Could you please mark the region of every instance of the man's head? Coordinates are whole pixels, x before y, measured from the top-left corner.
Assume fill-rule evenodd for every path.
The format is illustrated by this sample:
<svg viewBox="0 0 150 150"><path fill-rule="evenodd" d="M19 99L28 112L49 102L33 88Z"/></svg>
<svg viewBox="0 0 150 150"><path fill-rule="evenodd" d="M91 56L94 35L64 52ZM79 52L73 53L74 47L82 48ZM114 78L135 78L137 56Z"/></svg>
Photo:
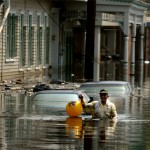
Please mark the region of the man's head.
<svg viewBox="0 0 150 150"><path fill-rule="evenodd" d="M108 95L108 91L104 89L100 90L100 93L98 94L102 95L105 94L103 95Z"/></svg>
<svg viewBox="0 0 150 150"><path fill-rule="evenodd" d="M100 94L99 92L101 101L103 104L106 104L106 101L109 96L108 95L108 91L104 89L100 90Z"/></svg>

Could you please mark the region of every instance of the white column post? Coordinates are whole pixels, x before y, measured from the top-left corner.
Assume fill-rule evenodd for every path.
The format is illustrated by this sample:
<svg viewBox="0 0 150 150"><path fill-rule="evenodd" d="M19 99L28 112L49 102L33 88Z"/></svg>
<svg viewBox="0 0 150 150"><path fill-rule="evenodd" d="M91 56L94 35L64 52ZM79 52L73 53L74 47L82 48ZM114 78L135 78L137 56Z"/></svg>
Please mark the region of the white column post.
<svg viewBox="0 0 150 150"><path fill-rule="evenodd" d="M143 84L143 75L144 71L143 73L144 69L143 66L144 68L143 63L144 62L139 62L139 73L138 80L139 78L138 83L139 90L138 93L139 94L141 95L142 94Z"/></svg>
<svg viewBox="0 0 150 150"><path fill-rule="evenodd" d="M131 56L131 63L134 64L135 62L135 48L136 34L136 15L135 17L135 21L133 25L132 32L132 43Z"/></svg>
<svg viewBox="0 0 150 150"><path fill-rule="evenodd" d="M95 39L94 54L94 71L93 80L95 81L99 81L100 75L100 26L96 26L95 29Z"/></svg>
<svg viewBox="0 0 150 150"><path fill-rule="evenodd" d="M124 38L124 62L128 63L128 50L129 38L128 36L129 32L128 34L129 30L129 14L127 11L124 15L124 24L123 29L125 37Z"/></svg>
<svg viewBox="0 0 150 150"><path fill-rule="evenodd" d="M140 40L140 49L139 60L143 61L144 57L143 54L144 56L143 52L144 50L143 47L143 43L144 37L145 36L141 35Z"/></svg>
<svg viewBox="0 0 150 150"><path fill-rule="evenodd" d="M129 37L124 37L124 44L125 42L124 47L124 62L128 63L128 45L129 41L128 43Z"/></svg>
<svg viewBox="0 0 150 150"><path fill-rule="evenodd" d="M136 41L135 37L132 37L132 43L131 56L131 63L135 63L135 41Z"/></svg>
<svg viewBox="0 0 150 150"><path fill-rule="evenodd" d="M140 49L139 56L139 60L143 61L144 59L144 47L143 46L144 38L143 34L144 36L144 22L141 26L141 30L140 43Z"/></svg>
<svg viewBox="0 0 150 150"><path fill-rule="evenodd" d="M125 81L129 81L128 76L129 71L128 64L129 63L124 63L122 68L123 70L123 80Z"/></svg>

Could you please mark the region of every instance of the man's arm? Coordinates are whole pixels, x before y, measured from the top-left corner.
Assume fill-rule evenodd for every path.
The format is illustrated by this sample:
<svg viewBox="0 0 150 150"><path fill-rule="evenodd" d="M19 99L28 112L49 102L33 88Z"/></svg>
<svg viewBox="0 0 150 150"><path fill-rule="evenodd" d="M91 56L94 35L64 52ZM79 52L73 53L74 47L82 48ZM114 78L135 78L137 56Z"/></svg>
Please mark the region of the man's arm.
<svg viewBox="0 0 150 150"><path fill-rule="evenodd" d="M83 97L80 93L79 98L81 102L82 107L85 108L85 106L86 108L85 103L83 99Z"/></svg>
<svg viewBox="0 0 150 150"><path fill-rule="evenodd" d="M112 119L113 118L117 118L117 115L116 106L112 103L111 115L110 118Z"/></svg>
<svg viewBox="0 0 150 150"><path fill-rule="evenodd" d="M86 103L83 98L83 95L80 94L79 97L80 100L83 108L89 107L93 107L94 106L94 102L93 101L89 103Z"/></svg>

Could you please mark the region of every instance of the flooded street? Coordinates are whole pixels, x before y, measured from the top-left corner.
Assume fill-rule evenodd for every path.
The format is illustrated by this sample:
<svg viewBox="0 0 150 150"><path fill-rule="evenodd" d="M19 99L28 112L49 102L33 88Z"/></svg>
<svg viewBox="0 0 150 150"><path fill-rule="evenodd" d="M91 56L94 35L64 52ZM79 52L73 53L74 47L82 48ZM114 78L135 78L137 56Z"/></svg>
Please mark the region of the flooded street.
<svg viewBox="0 0 150 150"><path fill-rule="evenodd" d="M138 63L134 66L130 66L124 65L114 62L102 62L100 70L101 74L100 76L101 80L122 80L131 82L134 90L131 96L125 97L125 99L120 100L118 99L114 102L117 108L118 116L118 120L105 120L91 119L91 115L83 115L77 118L71 118L64 114L57 116L55 114L51 115L49 113L49 109L42 107L37 107L32 100L32 95L19 92L9 92L1 93L0 98L0 150L34 150L32 149L41 150L150 150L150 64L144 64Z"/></svg>

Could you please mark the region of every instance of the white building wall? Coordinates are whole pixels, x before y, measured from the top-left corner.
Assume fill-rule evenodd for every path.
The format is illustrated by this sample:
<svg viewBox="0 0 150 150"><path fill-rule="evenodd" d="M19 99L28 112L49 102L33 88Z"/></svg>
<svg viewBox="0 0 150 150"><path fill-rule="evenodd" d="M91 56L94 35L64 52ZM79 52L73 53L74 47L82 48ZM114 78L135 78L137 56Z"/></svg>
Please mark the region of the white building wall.
<svg viewBox="0 0 150 150"><path fill-rule="evenodd" d="M47 13L48 17L50 13L51 7L52 9L51 1L40 1L39 4L37 0L11 0L10 3L10 13L14 11L18 19L17 22L17 31L16 29L17 38L16 36L17 41L16 45L17 51L17 56L11 60L6 60L7 36L6 34L7 24L4 26L3 31L3 45L1 41L0 46L0 51L1 59L3 59L3 64L1 63L3 70L3 76L8 79L12 79L12 76L14 76L14 78L21 78L23 74L23 72L29 74L33 74L33 73L36 69L36 61L37 39L36 29L37 27L37 13L39 13L41 17L41 26L43 29L44 21L44 14ZM33 22L32 27L33 25L35 29L34 35L34 39L35 43L32 44L34 44L33 49L34 59L33 57L34 62L30 69L29 69L27 63L28 65L28 43L25 43L26 47L26 66L20 70L19 58L20 56L20 17L21 13L24 13L25 17L24 27L25 25L27 28L26 38L28 38L28 15L32 13L33 17ZM43 62L45 62L42 59L42 64L39 69L39 71L42 71L44 66ZM42 54L43 57L44 53L44 47L43 42L41 48ZM55 52L56 48L51 47L50 48L49 50L51 51L51 48L53 48ZM51 23L51 18L49 17L49 22ZM51 24L49 24L50 28L51 31L52 29L50 25L52 25ZM43 37L42 36L42 41L43 41ZM53 52L49 53L52 54L53 54ZM50 43L52 42L50 41L49 41ZM41 35L44 36L43 34Z"/></svg>

